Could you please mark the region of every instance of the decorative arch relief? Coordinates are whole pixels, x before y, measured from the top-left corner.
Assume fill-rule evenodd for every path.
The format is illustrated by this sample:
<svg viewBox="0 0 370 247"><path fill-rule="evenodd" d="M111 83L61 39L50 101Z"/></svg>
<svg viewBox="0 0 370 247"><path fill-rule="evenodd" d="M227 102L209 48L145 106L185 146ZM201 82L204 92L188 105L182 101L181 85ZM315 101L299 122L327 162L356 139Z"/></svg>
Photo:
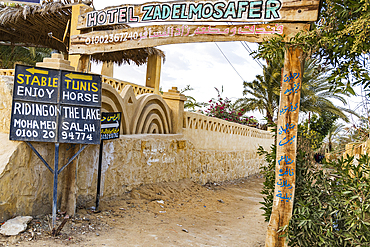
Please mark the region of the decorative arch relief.
<svg viewBox="0 0 370 247"><path fill-rule="evenodd" d="M122 127L121 134L168 134L172 133L172 125L170 108L168 106L161 96L154 94L143 94L136 97L132 86L126 85L120 94L111 86L105 83L103 84L102 111L105 112L112 111L112 109L122 112L122 121L121 125Z"/></svg>

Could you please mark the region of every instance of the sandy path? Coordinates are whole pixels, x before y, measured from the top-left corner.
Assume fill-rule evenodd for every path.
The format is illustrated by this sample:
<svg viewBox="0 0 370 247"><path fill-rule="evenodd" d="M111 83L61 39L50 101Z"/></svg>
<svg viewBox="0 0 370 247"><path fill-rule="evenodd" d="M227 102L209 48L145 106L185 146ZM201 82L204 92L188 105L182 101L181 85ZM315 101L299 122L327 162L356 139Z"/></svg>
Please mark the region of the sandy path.
<svg viewBox="0 0 370 247"><path fill-rule="evenodd" d="M31 225L32 234L30 230L14 238L0 237L0 244L12 246L109 246L117 247L122 246L248 246L253 247L264 246L265 235L267 224L262 216L261 204L262 198L259 192L262 187L263 178L252 177L219 184L201 186L188 180L183 180L177 183L165 183L143 186L134 190L120 198L101 202L100 213L94 214L90 210L80 209L74 219L69 221L63 229L60 236L56 238L51 237L48 233L47 223L45 219L34 219Z"/></svg>

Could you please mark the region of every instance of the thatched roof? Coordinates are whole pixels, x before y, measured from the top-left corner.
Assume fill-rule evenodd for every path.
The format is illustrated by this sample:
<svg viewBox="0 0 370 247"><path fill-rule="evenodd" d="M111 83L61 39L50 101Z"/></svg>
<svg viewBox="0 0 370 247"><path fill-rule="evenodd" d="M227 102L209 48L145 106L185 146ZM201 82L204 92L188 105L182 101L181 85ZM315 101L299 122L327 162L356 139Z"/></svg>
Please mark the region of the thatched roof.
<svg viewBox="0 0 370 247"><path fill-rule="evenodd" d="M37 46L48 47L63 52L67 53L68 49L68 38L63 41L64 34L68 24L68 21L71 17L71 4L69 0L54 2L47 2L41 5L30 5L11 7L0 5L0 41L15 44L22 44L32 46ZM148 55L157 54L164 57L163 51L155 48L143 48L124 51L92 55L93 61L111 61L120 64L133 62L139 65L146 63ZM127 25L121 27L127 27Z"/></svg>

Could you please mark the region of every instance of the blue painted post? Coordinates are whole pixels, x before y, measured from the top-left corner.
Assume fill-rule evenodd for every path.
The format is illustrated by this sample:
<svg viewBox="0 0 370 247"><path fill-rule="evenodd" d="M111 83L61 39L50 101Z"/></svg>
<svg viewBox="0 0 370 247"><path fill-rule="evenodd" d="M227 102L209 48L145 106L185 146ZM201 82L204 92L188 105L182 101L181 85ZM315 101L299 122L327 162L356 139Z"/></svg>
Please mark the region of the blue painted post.
<svg viewBox="0 0 370 247"><path fill-rule="evenodd" d="M59 143L55 143L55 148L54 167L54 178L53 195L53 199L52 218L52 227L54 230L56 222L57 204L57 195L58 177L58 168L59 150Z"/></svg>
<svg viewBox="0 0 370 247"><path fill-rule="evenodd" d="M100 197L101 177L102 163L103 147L104 143L103 140L101 140L100 147L99 155L98 170L97 186L96 203L95 211L98 211L99 207Z"/></svg>

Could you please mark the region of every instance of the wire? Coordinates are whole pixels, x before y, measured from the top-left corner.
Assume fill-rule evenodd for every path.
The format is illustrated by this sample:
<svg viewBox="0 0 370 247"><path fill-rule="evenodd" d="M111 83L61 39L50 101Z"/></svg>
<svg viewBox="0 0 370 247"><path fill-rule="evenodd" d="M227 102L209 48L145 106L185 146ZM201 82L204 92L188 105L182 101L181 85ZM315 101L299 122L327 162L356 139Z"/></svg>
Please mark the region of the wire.
<svg viewBox="0 0 370 247"><path fill-rule="evenodd" d="M230 65L242 80L244 82L245 80L243 78L232 64L221 49L216 42L214 42L215 44L218 48L222 54L228 62Z"/></svg>
<svg viewBox="0 0 370 247"><path fill-rule="evenodd" d="M243 82L245 81L238 71L236 69L232 64L224 53L215 41L214 43L217 47L228 62L230 65L242 80ZM203 24L205 23L201 22L202 25L205 25Z"/></svg>
<svg viewBox="0 0 370 247"><path fill-rule="evenodd" d="M240 41L243 47L246 49L248 53L252 53L253 51L249 46L246 41ZM263 69L264 69L264 66L259 60L252 57L257 64ZM280 84L280 82L279 82L273 77L269 71L265 70L266 73L271 76L276 83Z"/></svg>
<svg viewBox="0 0 370 247"><path fill-rule="evenodd" d="M251 48L250 48L246 42L247 41L240 41L240 42L245 49L246 49L249 54L253 52ZM263 69L263 65L259 60L254 58L255 57L252 57L257 64Z"/></svg>
<svg viewBox="0 0 370 247"><path fill-rule="evenodd" d="M249 54L251 54L253 51L249 46L247 42L245 41L240 41L240 42L245 49L246 49ZM257 59L253 57L252 57L255 62L263 69L263 67L264 65ZM230 22L225 22L229 25L234 25L234 23Z"/></svg>
<svg viewBox="0 0 370 247"><path fill-rule="evenodd" d="M246 41L240 41L243 46L247 51L248 53L252 53L253 52L252 50L248 45ZM276 83L280 84L281 83L277 81L271 74L268 70L263 70L270 76L271 76ZM253 58L259 66L263 69L264 65L257 59Z"/></svg>

